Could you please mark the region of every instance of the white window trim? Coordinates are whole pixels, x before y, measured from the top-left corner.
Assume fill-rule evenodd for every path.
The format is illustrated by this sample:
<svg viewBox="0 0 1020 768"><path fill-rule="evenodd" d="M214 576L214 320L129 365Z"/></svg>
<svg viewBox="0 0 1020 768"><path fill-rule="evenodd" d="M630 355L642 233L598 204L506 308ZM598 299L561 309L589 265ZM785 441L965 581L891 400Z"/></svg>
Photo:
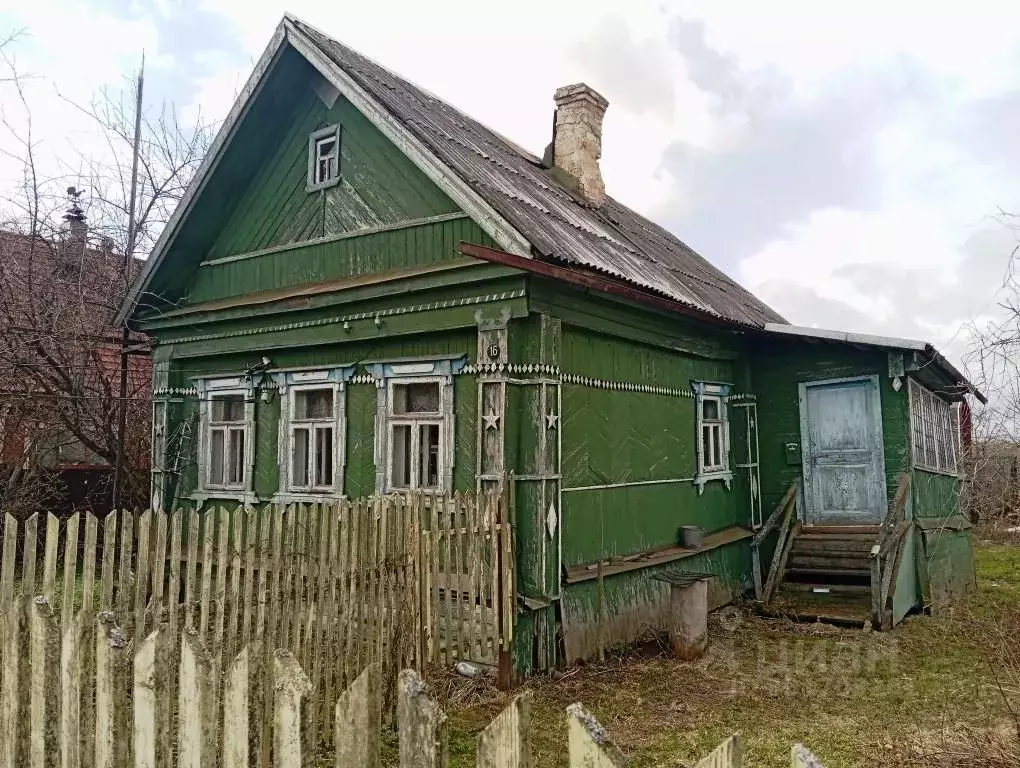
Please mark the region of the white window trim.
<svg viewBox="0 0 1020 768"><path fill-rule="evenodd" d="M214 497L220 493L232 496L239 494L249 495L252 490L252 470L254 454L253 438L254 430L254 396L250 388L242 386L243 376L232 379L208 380L200 383L202 385L199 391L200 401L199 458L199 497ZM211 403L214 396L241 395L244 403L244 448L242 482L238 484L225 484L211 483L209 479L212 459L210 444L211 414Z"/></svg>
<svg viewBox="0 0 1020 768"><path fill-rule="evenodd" d="M447 464L446 449L448 438L446 431L446 416L444 412L444 382L442 376L429 376L423 377L403 376L386 379L386 421L385 425L386 457L385 477L387 492L407 492L417 490L443 490ZM427 412L409 414L398 414L393 411L394 397L394 388L412 384L437 384L439 399L439 411ZM425 424L435 424L439 426L438 486L421 486L419 452L413 448L419 444L420 430L415 428ZM393 452L392 428L395 425L411 425L412 449L411 453L414 458L410 468L411 479L409 487L396 487L392 486Z"/></svg>
<svg viewBox="0 0 1020 768"><path fill-rule="evenodd" d="M343 486L345 421L344 395L346 391L342 382L292 385L287 388L285 395L281 396L281 441L285 446L280 465L281 491L291 497L297 496L317 498L342 495ZM329 424L333 431L333 461L332 484L327 486L294 486L292 476L294 445L294 430L297 425L294 416L298 392L329 390L333 396L333 419L309 420L308 424ZM314 439L310 439L308 459L310 478L314 477Z"/></svg>
<svg viewBox="0 0 1020 768"><path fill-rule="evenodd" d="M326 189L339 184L342 175L341 170L341 129L340 124L334 124L315 131L309 135L308 150L306 191L311 192ZM317 179L318 162L317 151L317 146L320 141L329 138L334 138L336 142L336 175L328 179L321 181Z"/></svg>
<svg viewBox="0 0 1020 768"><path fill-rule="evenodd" d="M962 463L960 459L961 440L959 418L953 419L954 403L945 400L912 378L908 378L908 395L910 419L909 438L912 466L923 471L960 478ZM933 446L929 445L929 430L937 443ZM922 444L922 455L918 455L917 442ZM929 454L935 458L934 464L927 461Z"/></svg>
<svg viewBox="0 0 1020 768"><path fill-rule="evenodd" d="M730 385L705 382L691 382L695 393L696 461L696 472L694 484L700 494L703 493L705 485L712 481L722 481L728 491L731 487L733 475L730 459L730 434L728 400ZM721 422L720 436L721 440L720 453L723 464L709 467L705 463L705 447L703 437L703 405L706 400L718 400L720 418L716 420Z"/></svg>
<svg viewBox="0 0 1020 768"><path fill-rule="evenodd" d="M417 489L448 492L452 489L454 417L453 412L453 378L445 374L428 376L396 376L377 379L378 402L376 428L377 493L406 493ZM417 483L419 469L417 459L411 466L412 479L411 488L392 486L393 451L392 428L394 424L418 424L439 423L438 487L432 488L421 488ZM440 411L433 414L393 414L393 386L415 383L434 383L439 385ZM416 440L417 430L411 429L412 439Z"/></svg>
<svg viewBox="0 0 1020 768"><path fill-rule="evenodd" d="M297 368L276 370L273 377L279 392L280 402L280 416L278 432L278 449L279 483L277 491L272 498L272 502L285 503L309 502L316 503L343 498L346 473L346 381L353 372L353 366L345 365L328 368ZM334 396L334 438L333 455L334 459L333 486L317 488L305 487L296 488L291 485L292 428L291 421L294 405L293 393L298 390L333 388Z"/></svg>

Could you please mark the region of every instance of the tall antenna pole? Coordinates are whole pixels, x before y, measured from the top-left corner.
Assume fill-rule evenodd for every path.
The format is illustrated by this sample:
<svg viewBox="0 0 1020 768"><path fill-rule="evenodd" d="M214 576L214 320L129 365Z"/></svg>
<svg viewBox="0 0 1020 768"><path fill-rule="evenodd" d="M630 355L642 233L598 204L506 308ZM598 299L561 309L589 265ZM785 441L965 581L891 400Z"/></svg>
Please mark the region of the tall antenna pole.
<svg viewBox="0 0 1020 768"><path fill-rule="evenodd" d="M137 79L134 134L132 152L132 165L128 217L128 233L123 265L125 282L130 279L130 268L136 244L137 226L136 218L139 156L140 149L145 57L143 51L141 66ZM124 465L126 432L129 329L126 318L122 330L119 363L119 399L116 462L112 495L112 506L114 510L119 509L122 501L125 469Z"/></svg>

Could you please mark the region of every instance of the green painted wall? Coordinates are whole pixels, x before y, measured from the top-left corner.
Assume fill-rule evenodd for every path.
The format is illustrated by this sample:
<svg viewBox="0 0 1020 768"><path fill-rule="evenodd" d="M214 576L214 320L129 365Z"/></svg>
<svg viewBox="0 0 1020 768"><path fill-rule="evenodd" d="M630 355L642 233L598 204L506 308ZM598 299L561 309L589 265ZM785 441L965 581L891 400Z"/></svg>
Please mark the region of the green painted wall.
<svg viewBox="0 0 1020 768"><path fill-rule="evenodd" d="M696 473L695 401L691 398L563 384L563 439L562 470L564 489L655 480L692 479ZM676 543L679 525L696 524L713 531L749 519L745 501L718 481L709 483L700 496L691 482L632 486L602 490L563 492L563 558L569 565ZM648 345L636 344L572 326L563 326L561 365L565 372L602 379L689 389L691 380L733 381L733 366L730 362L699 359Z"/></svg>
<svg viewBox="0 0 1020 768"><path fill-rule="evenodd" d="M272 246L457 211L455 204L341 95L329 109L312 88L321 78L310 65L296 65L272 82L272 89L289 89L291 105L283 125L274 125L276 140L271 151L259 158L255 175L239 193L232 215L224 221L205 259L259 250ZM310 193L306 191L308 138L315 130L338 123L341 128L341 183L328 189Z"/></svg>
<svg viewBox="0 0 1020 768"><path fill-rule="evenodd" d="M801 444L798 383L875 374L879 376L887 490L889 497L894 492L899 475L909 468L909 414L906 387L897 392L891 386L886 352L863 350L840 344L810 344L797 340L756 340L750 348L753 388L758 401L760 468L764 516L768 515L792 483L802 477L801 463L788 464L784 447L789 442Z"/></svg>
<svg viewBox="0 0 1020 768"><path fill-rule="evenodd" d="M960 483L958 478L947 475L933 473L917 469L913 469L911 477L911 503L914 516L920 518L945 518L955 515L960 515L959 497Z"/></svg>
<svg viewBox="0 0 1020 768"><path fill-rule="evenodd" d="M491 246L492 240L468 218L458 219L419 225L273 251L249 258L203 265L195 273L188 295L188 302L192 304L263 291L284 289L290 287L463 259L454 249L461 240Z"/></svg>

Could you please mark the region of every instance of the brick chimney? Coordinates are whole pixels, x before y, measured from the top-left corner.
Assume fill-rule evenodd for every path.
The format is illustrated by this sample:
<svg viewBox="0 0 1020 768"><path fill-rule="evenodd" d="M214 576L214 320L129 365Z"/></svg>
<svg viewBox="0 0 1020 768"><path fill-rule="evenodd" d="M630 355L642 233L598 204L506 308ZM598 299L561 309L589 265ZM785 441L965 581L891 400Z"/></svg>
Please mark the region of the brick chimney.
<svg viewBox="0 0 1020 768"><path fill-rule="evenodd" d="M589 203L597 208L605 202L605 188L599 165L602 143L602 121L609 102L587 84L579 83L558 88L554 94L555 112L553 143L553 164L576 180L578 193Z"/></svg>

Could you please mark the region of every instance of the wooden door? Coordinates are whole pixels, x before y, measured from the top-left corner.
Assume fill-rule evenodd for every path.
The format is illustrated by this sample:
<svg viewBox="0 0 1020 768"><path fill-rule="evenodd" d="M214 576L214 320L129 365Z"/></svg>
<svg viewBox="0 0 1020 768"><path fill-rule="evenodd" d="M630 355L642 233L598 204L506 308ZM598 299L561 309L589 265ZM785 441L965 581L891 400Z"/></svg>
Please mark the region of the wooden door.
<svg viewBox="0 0 1020 768"><path fill-rule="evenodd" d="M828 525L877 524L883 520L886 504L883 439L878 376L804 383L800 384L800 411L806 523Z"/></svg>

